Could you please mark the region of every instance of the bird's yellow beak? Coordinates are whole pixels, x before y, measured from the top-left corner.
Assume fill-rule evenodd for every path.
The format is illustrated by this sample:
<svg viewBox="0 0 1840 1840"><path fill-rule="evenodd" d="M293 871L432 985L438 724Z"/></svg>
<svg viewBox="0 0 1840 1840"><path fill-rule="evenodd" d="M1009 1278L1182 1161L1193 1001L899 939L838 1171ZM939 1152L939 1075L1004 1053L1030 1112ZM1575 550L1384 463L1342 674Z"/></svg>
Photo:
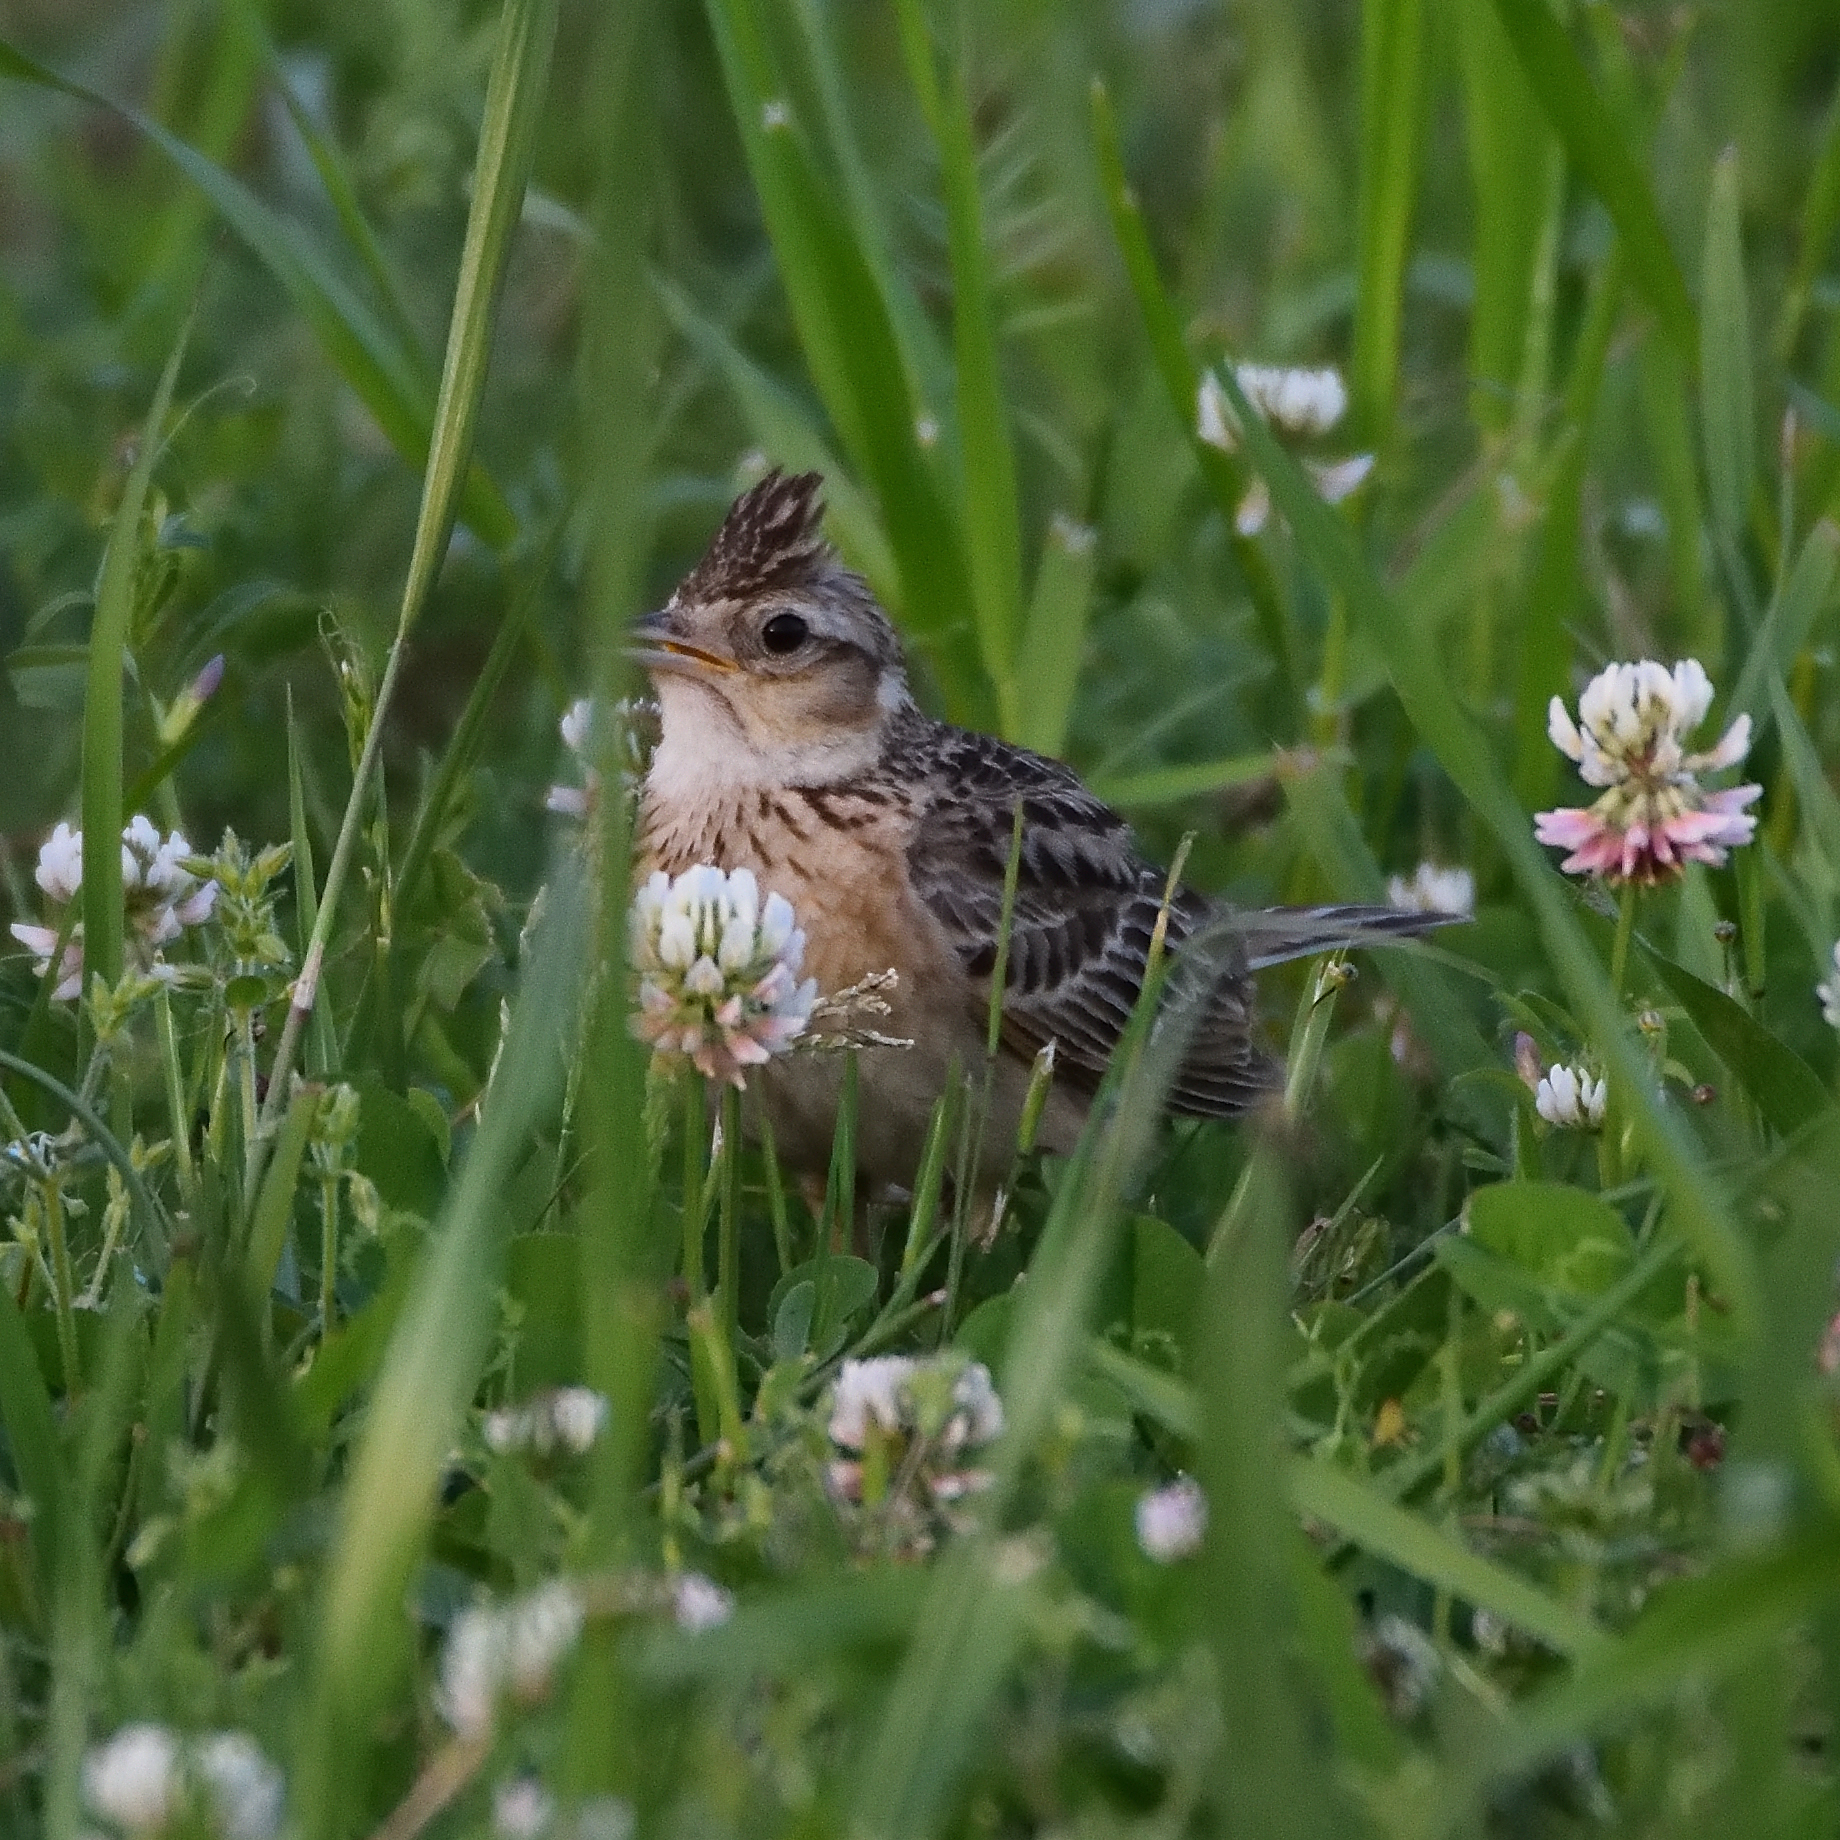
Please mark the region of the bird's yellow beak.
<svg viewBox="0 0 1840 1840"><path fill-rule="evenodd" d="M636 624L628 647L629 653L644 669L693 676L709 673L726 674L740 669L734 660L683 640L672 632L667 611L644 615Z"/></svg>

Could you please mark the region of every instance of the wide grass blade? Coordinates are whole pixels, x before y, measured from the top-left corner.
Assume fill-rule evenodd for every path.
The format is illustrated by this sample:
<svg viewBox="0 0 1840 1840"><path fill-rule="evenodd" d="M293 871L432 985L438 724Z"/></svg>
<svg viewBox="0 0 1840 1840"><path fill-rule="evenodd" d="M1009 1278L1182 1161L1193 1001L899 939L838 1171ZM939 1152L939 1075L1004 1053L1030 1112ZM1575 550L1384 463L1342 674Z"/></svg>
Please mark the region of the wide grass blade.
<svg viewBox="0 0 1840 1840"><path fill-rule="evenodd" d="M963 44L943 83L937 72L919 0L899 0L898 12L909 75L940 154L953 288L954 367L963 476L964 528L983 664L996 688L1003 734L1017 740L1023 714L1016 672L1021 593L1020 514L1014 452L1002 393L991 273L985 242L971 104L966 85L967 48Z"/></svg>
<svg viewBox="0 0 1840 1840"><path fill-rule="evenodd" d="M1707 215L1703 259L1700 382L1704 455L1710 505L1724 546L1735 557L1743 536L1756 475L1756 440L1752 350L1740 228L1741 193L1737 151L1726 150L1715 169Z"/></svg>
<svg viewBox="0 0 1840 1840"><path fill-rule="evenodd" d="M501 1194L534 1125L560 1093L587 927L587 896L578 871L553 879L544 922L532 947L497 1074L484 1100L482 1123L433 1235L403 1316L393 1333L344 1488L325 1579L309 1707L298 1755L301 1832L312 1840L345 1832L361 1785L349 1751L400 1672L407 1646L402 1598L434 1513L440 1474L488 1351L508 1221Z"/></svg>
<svg viewBox="0 0 1840 1840"><path fill-rule="evenodd" d="M90 638L82 756L82 826L87 845L82 866L83 949L85 978L99 976L112 988L123 975L125 945L125 920L120 838L123 829L124 693L130 625L134 605L142 521L153 469L162 447L163 432L192 326L188 316L164 368L113 523L99 581Z"/></svg>
<svg viewBox="0 0 1840 1840"><path fill-rule="evenodd" d="M1086 629L1092 606L1096 555L1096 531L1059 515L1050 524L1037 567L1035 582L1022 632L1016 676L1019 692L1016 740L1041 753L1057 757L1064 751L1082 664Z"/></svg>
<svg viewBox="0 0 1840 1840"><path fill-rule="evenodd" d="M965 623L973 597L964 546L921 448L921 412L912 395L910 372L872 266L836 207L783 88L753 9L741 0L708 0L708 11L733 109L802 346L820 395L852 461L875 491L902 582L900 607L940 680L949 708L958 719L978 719L989 704Z"/></svg>
<svg viewBox="0 0 1840 1840"><path fill-rule="evenodd" d="M1655 312L1666 337L1690 363L1698 354L1699 340L1694 309L1651 188L1624 139L1616 119L1597 92L1582 59L1545 0L1494 0L1498 17L1529 84L1575 168L1606 208L1623 242L1634 282Z"/></svg>
<svg viewBox="0 0 1840 1840"><path fill-rule="evenodd" d="M1417 186L1426 50L1425 0L1364 0L1361 17L1361 137L1356 228L1357 251L1356 308L1350 383L1357 429L1363 442L1383 447L1389 440L1398 388L1405 279L1412 212Z"/></svg>
<svg viewBox="0 0 1840 1840"><path fill-rule="evenodd" d="M1275 1142L1257 1144L1243 1184L1231 1203L1232 1225L1216 1229L1205 1306L1203 1426L1198 1468L1208 1499L1201 1629L1213 1651L1223 1739L1216 1752L1215 1791L1232 1833L1304 1840L1338 1830L1338 1796L1318 1757L1320 1724L1309 1679L1297 1659L1297 1617L1291 1570L1299 1533L1274 1455L1282 1434L1289 1297L1288 1256L1293 1229Z"/></svg>
<svg viewBox="0 0 1840 1840"><path fill-rule="evenodd" d="M1516 62L1490 0L1461 0L1458 25L1470 180L1476 198L1472 260L1475 295L1470 324L1471 411L1480 427L1497 435L1506 431L1515 417L1514 393L1525 351L1525 332L1549 193L1549 174L1557 146Z"/></svg>
<svg viewBox="0 0 1840 1840"><path fill-rule="evenodd" d="M662 277L655 279L655 292L673 329L723 377L758 444L788 470L816 470L825 476L826 523L846 561L864 576L885 606L899 605L900 576L880 518L871 501L842 466L800 398L739 349L725 329L698 311L683 291Z"/></svg>

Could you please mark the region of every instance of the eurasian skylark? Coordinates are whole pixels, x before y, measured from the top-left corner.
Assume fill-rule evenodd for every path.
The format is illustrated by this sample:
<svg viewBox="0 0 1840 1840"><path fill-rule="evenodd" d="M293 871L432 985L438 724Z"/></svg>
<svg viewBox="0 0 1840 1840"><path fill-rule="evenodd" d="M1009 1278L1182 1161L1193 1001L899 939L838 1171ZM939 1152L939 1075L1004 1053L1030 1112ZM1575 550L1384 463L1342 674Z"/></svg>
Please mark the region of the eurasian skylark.
<svg viewBox="0 0 1840 1840"><path fill-rule="evenodd" d="M858 1164L872 1183L912 1182L934 1105L952 1067L981 1069L1016 804L1024 816L984 1181L1001 1178L1038 1051L1055 1044L1055 1080L1038 1138L1048 1149L1070 1149L1138 995L1168 878L1135 851L1126 824L1058 761L930 718L912 700L896 632L862 578L842 565L818 533L820 476L771 474L737 500L706 552L663 610L640 622L636 646L661 704L661 738L645 782L640 819L640 870L679 873L699 862L746 868L792 903L807 939L805 969L828 995L892 968L891 1015L877 1026L914 1044L861 1050ZM1205 931L1209 938L1204 1007L1167 1104L1178 1115L1228 1117L1245 1111L1275 1084L1278 1067L1256 1044L1254 972L1267 964L1367 939L1418 933L1450 917L1376 907L1282 909L1236 914L1183 886L1168 904L1167 941L1173 951ZM840 1055L792 1054L757 1072L781 1156L798 1169L823 1170L830 1154L842 1072Z"/></svg>

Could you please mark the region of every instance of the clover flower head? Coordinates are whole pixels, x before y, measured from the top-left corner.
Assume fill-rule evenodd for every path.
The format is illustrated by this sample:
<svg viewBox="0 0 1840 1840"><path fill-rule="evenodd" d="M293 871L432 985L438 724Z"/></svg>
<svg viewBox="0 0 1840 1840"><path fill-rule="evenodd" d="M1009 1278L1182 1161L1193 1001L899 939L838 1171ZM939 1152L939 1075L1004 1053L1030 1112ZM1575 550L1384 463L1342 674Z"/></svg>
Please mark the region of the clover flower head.
<svg viewBox="0 0 1840 1840"><path fill-rule="evenodd" d="M732 1593L703 1574L692 1572L678 1575L670 1583L672 1612L678 1627L688 1633L698 1633L724 1624L733 1613L735 1601Z"/></svg>
<svg viewBox="0 0 1840 1840"><path fill-rule="evenodd" d="M1235 379L1251 407L1282 439L1307 441L1328 434L1340 423L1348 407L1348 394L1340 372L1333 368L1310 369L1241 363L1235 367ZM1229 454L1238 451L1241 432L1238 416L1214 372L1206 372L1198 386L1196 432L1203 442ZM1336 505L1352 495L1368 477L1374 462L1373 454L1356 454L1340 460L1305 459L1304 465L1324 501ZM1251 483L1237 508L1235 523L1240 535L1250 538L1264 528L1272 511L1268 489L1261 478Z"/></svg>
<svg viewBox="0 0 1840 1840"><path fill-rule="evenodd" d="M1834 970L1831 980L1818 983L1814 992L1821 1004L1824 1020L1832 1027L1840 1030L1840 943L1836 943L1832 956Z"/></svg>
<svg viewBox="0 0 1840 1840"><path fill-rule="evenodd" d="M1589 808L1560 808L1536 815L1537 840L1570 851L1562 866L1567 873L1598 874L1613 882L1651 884L1678 876L1690 860L1719 866L1729 849L1750 843L1758 820L1745 809L1762 794L1757 784L1707 792L1699 776L1736 765L1748 751L1751 727L1748 715L1739 715L1712 750L1689 752L1686 738L1707 717L1714 689L1699 661L1687 659L1670 668L1651 660L1612 664L1592 680L1580 698L1576 723L1560 697L1551 699L1548 733L1555 746L1576 764L1585 783L1605 790Z"/></svg>
<svg viewBox="0 0 1840 1840"><path fill-rule="evenodd" d="M281 1827L285 1790L284 1775L248 1733L222 1730L187 1741L162 1724L142 1723L125 1726L85 1755L82 1772L84 1796L92 1811L127 1837L163 1834L200 1790L215 1817L214 1830L225 1840L271 1840Z"/></svg>
<svg viewBox="0 0 1840 1840"><path fill-rule="evenodd" d="M1395 875L1388 880L1388 900L1394 907L1416 912L1448 914L1463 917L1473 916L1475 907L1475 886L1473 874L1464 867L1442 867L1427 861L1420 861L1410 878Z"/></svg>
<svg viewBox="0 0 1840 1840"><path fill-rule="evenodd" d="M247 1732L223 1731L206 1735L191 1746L190 1759L193 1771L209 1792L224 1840L269 1840L281 1827L285 1793L285 1777Z"/></svg>
<svg viewBox="0 0 1840 1840"><path fill-rule="evenodd" d="M1535 1095L1536 1111L1548 1124L1561 1129L1594 1130L1601 1128L1605 1114L1607 1094L1606 1081L1601 1077L1593 1078L1586 1068L1556 1063L1540 1078Z"/></svg>
<svg viewBox="0 0 1840 1840"><path fill-rule="evenodd" d="M480 1605L464 1610L451 1626L443 1657L437 1709L459 1737L479 1741L491 1735L501 1700L508 1697L522 1704L534 1704L547 1697L557 1668L578 1640L585 1620L581 1598L567 1582L554 1581L500 1606Z"/></svg>
<svg viewBox="0 0 1840 1840"><path fill-rule="evenodd" d="M104 1743L87 1751L82 1763L83 1794L92 1811L130 1837L155 1833L167 1825L182 1798L181 1744L176 1734L160 1724L140 1723L124 1726Z"/></svg>
<svg viewBox="0 0 1840 1840"><path fill-rule="evenodd" d="M831 1441L849 1456L832 1461L827 1472L832 1492L847 1503L879 1502L889 1530L903 1537L912 1551L925 1551L931 1542L927 1513L943 1514L950 1525L950 1506L989 1486L991 1473L963 1461L966 1453L999 1437L1004 1425L1003 1406L985 1366L948 1351L931 1357L889 1356L845 1361L836 1381L827 1428ZM883 1499L878 1477L899 1478Z"/></svg>
<svg viewBox="0 0 1840 1840"><path fill-rule="evenodd" d="M1135 1508L1135 1526L1138 1543L1145 1556L1158 1563L1169 1563L1199 1551L1205 1534L1208 1516L1207 1501L1199 1483L1189 1477L1182 1477L1141 1497Z"/></svg>
<svg viewBox="0 0 1840 1840"><path fill-rule="evenodd" d="M584 1454L593 1444L605 1424L609 1408L606 1396L586 1387L566 1386L541 1392L522 1405L495 1409L484 1414L481 1433L488 1448L501 1455L529 1452L543 1458L558 1450L574 1455Z"/></svg>
<svg viewBox="0 0 1840 1840"><path fill-rule="evenodd" d="M503 1781L493 1791L493 1831L498 1840L539 1840L550 1828L556 1813L556 1801L534 1776L524 1775Z"/></svg>
<svg viewBox="0 0 1840 1840"><path fill-rule="evenodd" d="M1332 367L1316 369L1260 365L1248 362L1235 365L1235 380L1252 409L1282 435L1306 438L1327 434L1339 424L1348 409L1348 395L1340 372ZM1226 451L1235 451L1239 438L1238 418L1216 376L1208 372L1203 378L1198 397L1198 430L1203 440Z"/></svg>
<svg viewBox="0 0 1840 1840"><path fill-rule="evenodd" d="M706 1077L744 1086L746 1070L786 1051L807 1026L817 994L816 980L799 981L805 942L789 903L773 892L763 902L753 872L699 865L674 878L661 871L653 874L632 905L630 959L639 979L639 1003L633 1021L635 1032L659 1053L685 1056Z"/></svg>
<svg viewBox="0 0 1840 1840"><path fill-rule="evenodd" d="M953 1451L990 1442L1003 1431L1003 1410L988 1369L976 1361L957 1366L948 1359L896 1356L844 1361L836 1385L828 1428L830 1439L844 1449L863 1450L873 1435L904 1435L919 1432Z"/></svg>
<svg viewBox="0 0 1840 1840"><path fill-rule="evenodd" d="M560 718L559 733L566 749L575 757L581 785L554 784L548 790L544 804L550 812L583 819L593 810L601 784L595 742L599 716L593 698L577 698ZM624 699L605 709L612 749L621 762L618 777L624 792L634 792L647 769L658 717L657 705L648 699Z"/></svg>
<svg viewBox="0 0 1840 1840"><path fill-rule="evenodd" d="M155 975L166 974L157 949L179 937L184 928L199 925L213 914L218 893L217 882L196 877L183 866L193 850L180 831L163 836L147 817L136 814L122 830L121 859L124 906L137 962ZM80 895L83 876L83 837L61 821L40 848L34 880L55 905L66 906ZM81 923L72 927L59 960L53 1000L64 1001L80 995L83 983ZM46 975L63 927L15 921L10 929L15 939L36 955L35 975Z"/></svg>

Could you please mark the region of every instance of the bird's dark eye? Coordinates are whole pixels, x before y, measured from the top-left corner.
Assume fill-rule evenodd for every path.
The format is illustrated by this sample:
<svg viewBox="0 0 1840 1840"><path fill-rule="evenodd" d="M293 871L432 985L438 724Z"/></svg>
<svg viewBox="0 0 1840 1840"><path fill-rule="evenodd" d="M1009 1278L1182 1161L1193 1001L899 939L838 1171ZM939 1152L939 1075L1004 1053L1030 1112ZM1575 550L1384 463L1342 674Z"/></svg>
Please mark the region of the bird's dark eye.
<svg viewBox="0 0 1840 1840"><path fill-rule="evenodd" d="M807 622L797 614L788 612L776 615L765 623L761 633L762 642L768 652L778 655L787 655L798 649L806 640L809 634Z"/></svg>

